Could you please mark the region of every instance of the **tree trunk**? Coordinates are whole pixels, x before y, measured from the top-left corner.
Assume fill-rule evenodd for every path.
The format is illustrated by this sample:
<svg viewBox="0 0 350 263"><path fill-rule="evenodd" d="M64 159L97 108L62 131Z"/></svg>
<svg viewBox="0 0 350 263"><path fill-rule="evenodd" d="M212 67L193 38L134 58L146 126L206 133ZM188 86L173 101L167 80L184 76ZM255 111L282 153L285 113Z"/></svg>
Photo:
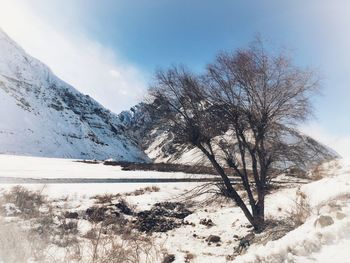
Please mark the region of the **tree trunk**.
<svg viewBox="0 0 350 263"><path fill-rule="evenodd" d="M224 170L216 160L214 156L209 153L202 145L197 145L197 146L207 157L215 169L219 174L224 182L226 188L228 193L230 196L241 209L245 215L248 220L254 227L256 230L256 221L253 216L252 214L247 207L242 199L236 191L232 186L230 179L229 179Z"/></svg>
<svg viewBox="0 0 350 263"><path fill-rule="evenodd" d="M257 222L256 224L258 227L257 231L262 231L264 227L265 221L265 208L264 206L265 202L266 181L266 179L267 169L265 165L261 160L260 163L260 180L257 185L257 189L256 189L258 196L258 200L256 206L256 210L257 214L253 216L255 218Z"/></svg>
<svg viewBox="0 0 350 263"><path fill-rule="evenodd" d="M254 216L254 228L257 232L261 232L264 229L265 225L265 221L264 204L264 195L261 195L261 197L259 193L259 199L256 205L256 213Z"/></svg>

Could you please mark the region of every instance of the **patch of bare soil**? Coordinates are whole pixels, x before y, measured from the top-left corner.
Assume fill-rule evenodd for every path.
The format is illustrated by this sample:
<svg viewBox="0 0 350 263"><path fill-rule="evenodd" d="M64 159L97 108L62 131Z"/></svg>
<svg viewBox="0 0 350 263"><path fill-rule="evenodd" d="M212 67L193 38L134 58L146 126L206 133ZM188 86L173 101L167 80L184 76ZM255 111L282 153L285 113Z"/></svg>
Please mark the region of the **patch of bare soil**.
<svg viewBox="0 0 350 263"><path fill-rule="evenodd" d="M157 203L149 210L142 211L137 213L135 222L136 229L142 232L166 232L172 229L179 227L184 223L183 219L192 213L191 211L187 209L183 203L175 202L164 202L160 203Z"/></svg>
<svg viewBox="0 0 350 263"><path fill-rule="evenodd" d="M83 215L84 218L92 222L102 222L117 218L123 218L123 224L128 225L137 231L149 233L156 232L166 232L185 224L183 219L192 213L183 203L177 202L162 202L154 204L152 209L135 212L134 207L130 206L125 200L121 199L116 203L103 205L101 204L88 208Z"/></svg>

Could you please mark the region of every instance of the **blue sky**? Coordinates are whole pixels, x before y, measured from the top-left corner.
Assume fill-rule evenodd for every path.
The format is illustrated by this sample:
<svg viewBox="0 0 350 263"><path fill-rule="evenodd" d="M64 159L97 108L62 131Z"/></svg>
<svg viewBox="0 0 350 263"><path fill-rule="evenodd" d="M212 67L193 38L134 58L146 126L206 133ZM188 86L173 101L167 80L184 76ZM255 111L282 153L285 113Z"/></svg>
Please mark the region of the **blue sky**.
<svg viewBox="0 0 350 263"><path fill-rule="evenodd" d="M265 1L233 0L210 1L206 0L100 0L0 0L4 11L0 16L0 26L30 53L46 63L62 78L83 92L89 94L114 111L119 111L132 105L141 99L155 69L168 66L174 63L183 63L200 72L219 50L230 50L247 45L258 32L271 43L270 48L285 48L290 51L298 65L318 69L322 77L323 95L315 99L315 111L316 119L303 126L303 130L315 136L344 154L349 152L350 144L350 124L349 120L350 108L350 31L350 2L345 0L284 0L269 0ZM12 15L5 18L5 12Z"/></svg>

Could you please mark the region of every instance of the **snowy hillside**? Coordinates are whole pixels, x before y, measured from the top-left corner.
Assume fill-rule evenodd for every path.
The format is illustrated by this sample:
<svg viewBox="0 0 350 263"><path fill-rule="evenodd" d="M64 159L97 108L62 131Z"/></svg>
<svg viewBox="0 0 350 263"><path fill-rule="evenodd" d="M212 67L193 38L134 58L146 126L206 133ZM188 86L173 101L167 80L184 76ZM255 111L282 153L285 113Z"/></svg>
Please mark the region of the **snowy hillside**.
<svg viewBox="0 0 350 263"><path fill-rule="evenodd" d="M350 242L350 207L349 203L350 193L349 173L350 163L350 159L343 159L338 162L332 162L324 164L323 167L326 177L321 180L306 184L302 186L297 190L296 194L303 197L305 201L303 210L306 206L308 215L303 224L280 239L262 244L257 244L250 247L246 254L236 258L236 262L259 262L263 263L296 262L300 263L313 262L323 263L332 262L344 263L349 262L349 252L345 249L349 248ZM290 207L296 206L300 206L299 202L295 202L296 198L294 197L294 204L290 203ZM285 200L293 200L293 195L285 196ZM286 202L282 205L286 206Z"/></svg>
<svg viewBox="0 0 350 263"><path fill-rule="evenodd" d="M142 232L135 232L138 238L152 237L154 243L146 248L161 249L162 253L158 253L162 258L164 251L173 257L175 263L206 263L243 262L247 263L314 262L326 263L330 262L345 263L349 262L348 252L350 232L350 185L349 180L350 160L339 160L326 163L318 170L321 179L317 181L305 180L292 180L271 191L266 198L266 217L269 223L267 229L262 233L254 233L240 209L227 199L212 199L212 192L193 198L194 206L189 206L190 212L179 225L173 225L174 220L165 213L157 215L151 227L162 223L170 229L152 231L146 235ZM67 262L61 260L70 250L65 247L60 247L60 243L75 235L81 243L79 252L82 259L68 262L93 262L89 259L91 248L84 246L84 241L89 240L86 233L95 229L97 223L87 215L92 208L100 207L102 218L108 218L108 211L113 210L121 221L123 229L131 226L127 223L141 220L136 216L148 213L156 204L157 212L162 211L158 204L175 204L186 201L190 189L198 189L198 183L155 183L135 184L129 183L113 184L109 183L79 184L67 182L56 184L23 184L23 188L13 188L14 184L2 184L0 188L0 223L0 244L8 243L12 246L0 245L0 262ZM26 228L28 221L26 215L33 210L20 210L14 202L21 198L11 199L11 188L26 194L25 188L48 196L47 203L40 204L39 216L46 218L55 217L54 223L44 226L53 231L69 224L76 230L72 233L68 230L55 239L50 247L47 242L41 251L50 257L51 261L19 261L25 238L18 240L19 226ZM14 176L21 175L31 179L36 171L45 177L57 178L70 176L73 170L78 176L95 177L100 176L108 178L113 174L118 178L140 176L140 171L123 171L116 167L104 167L103 165L78 163L67 160L52 159L32 157L2 156L0 160L0 174ZM120 200L124 200L134 211L133 215L119 210ZM144 172L143 176L159 178L171 175L168 173L154 173ZM241 240L249 238L250 244L237 253ZM207 241L210 236L217 236L219 241ZM159 259L139 262L170 262ZM112 221L114 226L118 226L120 221ZM104 255L108 250L101 246ZM46 220L40 220L39 224L45 224ZM35 236L40 244L40 237ZM11 256L12 261L5 261ZM47 209L51 204L52 210ZM106 234L105 238L112 238ZM30 239L29 244L34 241Z"/></svg>
<svg viewBox="0 0 350 263"><path fill-rule="evenodd" d="M135 141L139 141L140 146L151 159L155 162L163 162L185 164L208 164L207 158L203 155L199 149L195 148L191 145L174 143L172 134L164 130L163 124L158 122L158 120L148 114L146 110L147 104L141 103L132 108L131 110L122 112L119 116L130 137L134 137ZM331 149L308 136L301 133L295 133L294 135L287 139L290 146L302 147L306 156L302 156L309 167L340 157L337 153Z"/></svg>
<svg viewBox="0 0 350 263"><path fill-rule="evenodd" d="M53 157L93 159L103 159L112 158L129 161L150 161L188 164L199 163L205 164L206 159L200 152L189 145L182 145L174 143L171 135L162 129L162 124L146 113L144 103L138 104L129 111L125 111L117 115L109 111L87 95L83 95L71 86L54 75L47 66L29 55L3 32L0 29L0 153ZM293 140L304 145L307 156L304 157L312 163L318 163L335 158L337 154L309 137L297 133Z"/></svg>
<svg viewBox="0 0 350 263"><path fill-rule="evenodd" d="M144 153L131 141L123 135L123 132L119 126L120 122L117 116L106 109L90 97L82 94L53 74L47 66L29 55L13 41L0 29L0 153L54 157L85 158L107 159L112 157L119 160L140 161L148 160Z"/></svg>

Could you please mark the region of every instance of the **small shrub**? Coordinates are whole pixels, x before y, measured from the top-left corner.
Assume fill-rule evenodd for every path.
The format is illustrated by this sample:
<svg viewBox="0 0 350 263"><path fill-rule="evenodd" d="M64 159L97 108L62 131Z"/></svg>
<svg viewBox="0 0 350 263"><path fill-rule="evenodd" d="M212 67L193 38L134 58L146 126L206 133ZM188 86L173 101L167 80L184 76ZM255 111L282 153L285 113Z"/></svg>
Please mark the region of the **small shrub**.
<svg viewBox="0 0 350 263"><path fill-rule="evenodd" d="M322 165L319 165L317 166L311 170L310 174L312 179L316 180L320 180L320 179L324 178L326 172L327 172Z"/></svg>
<svg viewBox="0 0 350 263"><path fill-rule="evenodd" d="M2 203L12 203L19 209L21 214L25 217L38 217L40 213L40 208L45 204L48 208L47 202L47 198L38 191L31 191L21 186L15 186L8 192L3 194L3 198Z"/></svg>
<svg viewBox="0 0 350 263"><path fill-rule="evenodd" d="M133 208L126 200L122 199L120 199L118 203L115 205L119 210L122 213L126 215L132 215L134 214L133 209Z"/></svg>
<svg viewBox="0 0 350 263"><path fill-rule="evenodd" d="M128 193L125 194L125 196L137 196L145 194L145 193L158 192L160 191L160 188L157 186L148 186L144 188L136 189L135 191Z"/></svg>
<svg viewBox="0 0 350 263"><path fill-rule="evenodd" d="M173 254L168 254L170 255L166 255L163 260L162 263L170 263L175 261L175 255Z"/></svg>
<svg viewBox="0 0 350 263"><path fill-rule="evenodd" d="M89 240L88 251L91 252L91 260L87 262L102 263L106 262L115 263L137 263L142 262L146 263L159 262L159 248L154 244L154 240L150 236L140 235L139 233L135 233L131 231L126 231L121 235L115 235L109 231L109 226L102 224L96 224L85 237Z"/></svg>
<svg viewBox="0 0 350 263"><path fill-rule="evenodd" d="M299 226L303 224L310 215L311 215L312 211L309 201L305 193L304 193L299 190L297 190L296 196L295 205L289 213L289 217L291 221L293 221L296 226Z"/></svg>
<svg viewBox="0 0 350 263"><path fill-rule="evenodd" d="M48 205L48 200L39 192L33 192L19 186L4 194L0 200L2 204L11 204L20 210L19 217L15 224L0 221L0 259L7 263L28 262L75 262L86 263L90 262L99 263L144 263L161 262L160 255L161 249L156 245L152 237L136 232L132 227L128 219L124 218L123 213L133 214L133 208L124 200L120 199L118 203L91 207L86 211L85 218L89 220L92 227L84 236L78 232L78 219L80 214L76 212L64 212L65 208L58 207L54 209ZM111 200L109 194L99 198L103 202ZM56 211L61 208L63 211Z"/></svg>
<svg viewBox="0 0 350 263"><path fill-rule="evenodd" d="M85 213L88 220L94 222L100 222L105 220L107 216L106 213L107 210L109 210L105 207L95 207L95 206L87 209Z"/></svg>
<svg viewBox="0 0 350 263"><path fill-rule="evenodd" d="M96 203L98 204L102 204L111 203L112 201L116 196L112 194L106 194L102 195L97 195L92 198L96 199Z"/></svg>
<svg viewBox="0 0 350 263"><path fill-rule="evenodd" d="M191 253L187 252L184 259L185 259L185 263L189 263L193 260L195 256Z"/></svg>
<svg viewBox="0 0 350 263"><path fill-rule="evenodd" d="M144 189L148 192L159 192L160 190L161 189L157 186L149 186Z"/></svg>

